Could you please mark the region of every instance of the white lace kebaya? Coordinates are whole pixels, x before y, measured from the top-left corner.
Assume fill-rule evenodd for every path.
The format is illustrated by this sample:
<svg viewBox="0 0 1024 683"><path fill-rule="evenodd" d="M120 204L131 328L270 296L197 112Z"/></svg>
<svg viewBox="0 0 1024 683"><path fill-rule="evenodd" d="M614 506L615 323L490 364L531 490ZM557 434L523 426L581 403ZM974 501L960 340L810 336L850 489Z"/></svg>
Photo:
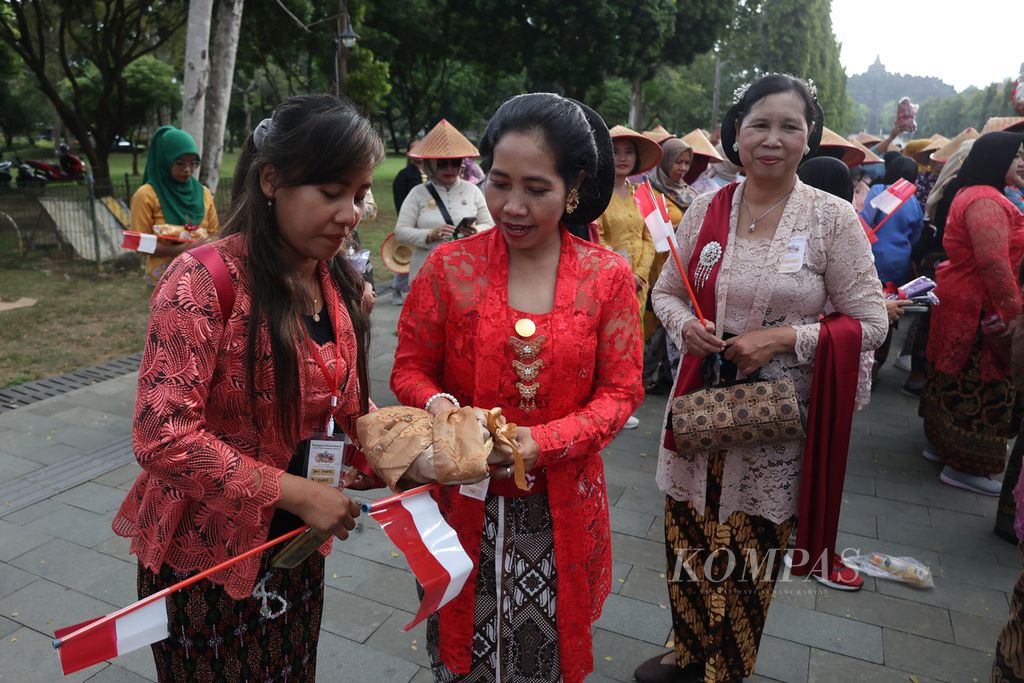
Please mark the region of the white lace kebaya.
<svg viewBox="0 0 1024 683"><path fill-rule="evenodd" d="M743 190L742 185L733 197L729 233L716 286L717 330L735 334L767 327L793 326L797 335L795 353L777 355L760 370L763 378L791 377L795 384L801 408L806 419L820 326L818 320L830 299L835 309L862 322L862 351L875 350L884 340L888 325L881 290L868 243L851 204L798 181L772 240L736 240L736 222ZM804 442L796 441L773 445L730 449L725 460L719 518L723 523L733 511L739 511L780 523L797 514ZM704 513L708 456L703 453L676 453L661 447L657 475L658 486L674 499L690 501L699 513ZM683 324L695 318L676 266L670 260L652 292L653 308L673 340L681 340ZM711 193L699 197L684 216L677 234L683 263L688 263L711 198ZM795 240L805 239L803 265L794 272L779 272L786 249Z"/></svg>

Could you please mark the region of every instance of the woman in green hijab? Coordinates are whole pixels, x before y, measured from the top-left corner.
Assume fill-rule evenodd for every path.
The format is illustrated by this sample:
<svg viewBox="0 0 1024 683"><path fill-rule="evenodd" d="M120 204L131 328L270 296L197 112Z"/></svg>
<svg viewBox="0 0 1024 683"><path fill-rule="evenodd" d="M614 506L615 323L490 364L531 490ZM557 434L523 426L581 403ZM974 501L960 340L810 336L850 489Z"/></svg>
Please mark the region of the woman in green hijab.
<svg viewBox="0 0 1024 683"><path fill-rule="evenodd" d="M212 195L192 174L199 166L198 147L190 134L172 126L161 126L150 140L142 186L133 195L131 203L131 230L155 234L167 238L188 238L194 242L183 242L172 239L158 239L154 252L147 257L146 276L148 284L154 285L169 263L179 254L218 232L219 225Z"/></svg>

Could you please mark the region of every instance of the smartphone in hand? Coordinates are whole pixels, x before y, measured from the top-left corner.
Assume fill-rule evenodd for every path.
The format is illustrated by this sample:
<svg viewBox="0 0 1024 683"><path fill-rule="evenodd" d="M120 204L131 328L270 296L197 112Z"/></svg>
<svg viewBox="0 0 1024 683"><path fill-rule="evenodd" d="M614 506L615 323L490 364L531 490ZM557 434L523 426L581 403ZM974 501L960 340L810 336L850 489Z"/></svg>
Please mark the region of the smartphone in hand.
<svg viewBox="0 0 1024 683"><path fill-rule="evenodd" d="M453 240L463 237L467 237L477 233L475 226L475 216L469 216L462 219L455 228L452 237Z"/></svg>

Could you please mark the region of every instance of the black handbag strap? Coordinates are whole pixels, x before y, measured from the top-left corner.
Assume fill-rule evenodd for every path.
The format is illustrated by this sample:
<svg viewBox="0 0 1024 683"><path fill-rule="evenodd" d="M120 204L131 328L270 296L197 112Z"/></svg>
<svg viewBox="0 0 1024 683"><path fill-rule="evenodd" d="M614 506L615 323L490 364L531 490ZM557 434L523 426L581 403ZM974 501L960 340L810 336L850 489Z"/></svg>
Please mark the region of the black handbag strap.
<svg viewBox="0 0 1024 683"><path fill-rule="evenodd" d="M454 226L455 225L446 206L432 182L429 182L425 184L428 191L437 203L437 206L443 218L446 222L446 224Z"/></svg>
<svg viewBox="0 0 1024 683"><path fill-rule="evenodd" d="M731 386L756 382L761 381L760 372L760 368L753 373L739 380L722 380L722 364L727 362L721 353L715 353L705 357L701 364L701 376L704 382L704 388L709 389L714 386ZM726 335L726 338L736 335Z"/></svg>

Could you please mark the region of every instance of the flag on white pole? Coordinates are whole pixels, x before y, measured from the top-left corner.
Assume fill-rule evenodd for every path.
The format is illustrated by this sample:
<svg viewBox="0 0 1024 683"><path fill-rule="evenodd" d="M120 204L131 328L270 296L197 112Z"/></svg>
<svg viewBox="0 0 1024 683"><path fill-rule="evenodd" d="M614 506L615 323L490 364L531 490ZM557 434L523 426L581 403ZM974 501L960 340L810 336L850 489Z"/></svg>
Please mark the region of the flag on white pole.
<svg viewBox="0 0 1024 683"><path fill-rule="evenodd" d="M124 231L123 234L122 248L133 250L143 253L150 254L154 254L157 246L157 236L154 234L129 231Z"/></svg>
<svg viewBox="0 0 1024 683"><path fill-rule="evenodd" d="M870 205L886 214L891 214L896 210L906 201L916 193L916 186L905 179L901 178L874 197L870 202Z"/></svg>
<svg viewBox="0 0 1024 683"><path fill-rule="evenodd" d="M169 634L166 598L163 598L114 619L63 643L58 649L63 674L68 675L92 665L111 659L167 638ZM85 622L57 630L54 635L56 639L60 639L102 618L98 617Z"/></svg>
<svg viewBox="0 0 1024 683"><path fill-rule="evenodd" d="M374 502L364 508L378 522L391 540L404 554L413 573L423 588L424 593L419 610L412 621L403 628L406 632L456 597L462 589L473 567L473 562L463 548L455 531L446 523L431 493L438 485L431 484Z"/></svg>
<svg viewBox="0 0 1024 683"><path fill-rule="evenodd" d="M663 197L655 198L649 179L638 185L634 193L634 200L656 246L658 252L669 251L668 242L675 243L675 234L668 216L667 208L664 203Z"/></svg>

